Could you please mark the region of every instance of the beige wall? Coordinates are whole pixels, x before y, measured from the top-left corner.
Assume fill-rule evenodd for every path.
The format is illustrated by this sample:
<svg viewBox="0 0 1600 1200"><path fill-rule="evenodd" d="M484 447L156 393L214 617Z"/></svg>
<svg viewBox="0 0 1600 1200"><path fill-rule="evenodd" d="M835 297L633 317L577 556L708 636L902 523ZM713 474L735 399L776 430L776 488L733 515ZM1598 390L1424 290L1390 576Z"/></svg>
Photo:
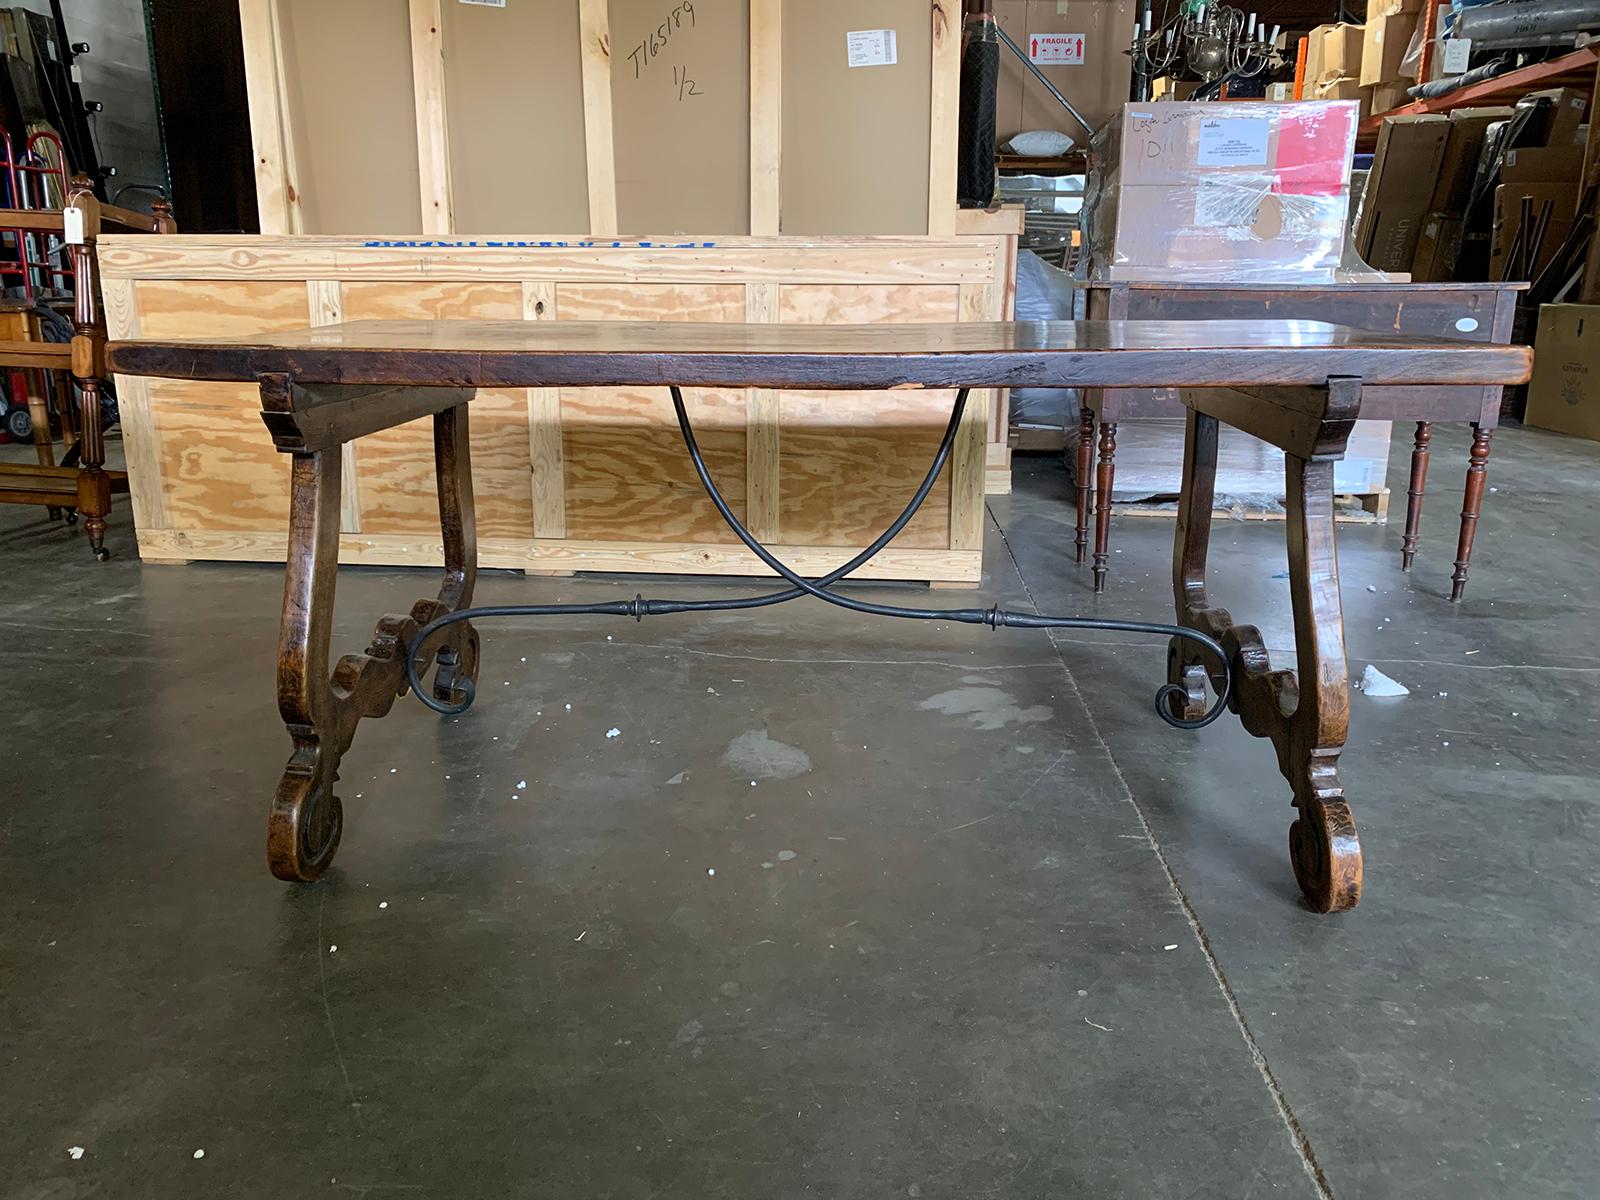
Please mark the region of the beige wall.
<svg viewBox="0 0 1600 1200"><path fill-rule="evenodd" d="M1124 54L1132 35L1136 6L1133 0L995 0L996 18L1007 33L1026 51L1028 35L1035 33L1081 33L1086 36L1084 65L1044 67L1043 72L1096 128L1127 100L1130 77L1130 59ZM1009 50L1003 48L998 94L997 132L1001 142L1019 132L1049 128L1065 132L1081 145L1087 136Z"/></svg>

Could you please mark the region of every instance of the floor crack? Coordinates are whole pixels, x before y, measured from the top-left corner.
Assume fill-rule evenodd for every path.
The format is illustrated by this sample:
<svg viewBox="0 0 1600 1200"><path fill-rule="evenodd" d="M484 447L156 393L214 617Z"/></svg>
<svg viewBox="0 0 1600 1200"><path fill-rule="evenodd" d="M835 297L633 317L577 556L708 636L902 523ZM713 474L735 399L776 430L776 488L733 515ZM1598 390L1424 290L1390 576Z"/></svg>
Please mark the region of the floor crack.
<svg viewBox="0 0 1600 1200"><path fill-rule="evenodd" d="M1222 966L1197 911L1180 882L1144 810L1122 770L1068 664L1052 629L1044 630L1075 698L1084 712L1090 732L1108 760L1128 805L1132 808L1147 843L1163 872L1224 1000L1231 1017L1289 1135L1296 1154L1313 1185L1318 1200L1334 1200L1334 1193L1307 1134L1290 1104L1246 1018L1238 998ZM991 509L989 514L1029 603L1037 614L1041 611L1004 529Z"/></svg>

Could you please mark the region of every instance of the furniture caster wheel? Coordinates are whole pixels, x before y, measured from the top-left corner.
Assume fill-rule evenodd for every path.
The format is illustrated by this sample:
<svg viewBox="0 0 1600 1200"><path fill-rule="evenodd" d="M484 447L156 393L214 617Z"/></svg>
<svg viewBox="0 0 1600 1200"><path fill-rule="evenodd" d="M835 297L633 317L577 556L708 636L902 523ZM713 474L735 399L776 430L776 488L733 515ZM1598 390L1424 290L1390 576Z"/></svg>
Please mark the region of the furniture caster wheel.
<svg viewBox="0 0 1600 1200"><path fill-rule="evenodd" d="M268 836L268 864L273 875L280 879L293 882L312 882L319 878L330 864L337 850L342 832L342 804L332 790L331 781L321 782L314 776L286 773L275 796L269 817Z"/></svg>
<svg viewBox="0 0 1600 1200"><path fill-rule="evenodd" d="M1289 840L1290 858L1296 878L1310 907L1321 914L1352 909L1359 902L1363 880L1362 857L1356 828L1348 806L1343 800L1311 800L1300 805L1300 814L1291 827Z"/></svg>
<svg viewBox="0 0 1600 1200"><path fill-rule="evenodd" d="M78 521L78 515L75 509L68 509L64 515L65 523L69 526L75 526Z"/></svg>
<svg viewBox="0 0 1600 1200"><path fill-rule="evenodd" d="M108 561L111 556L110 551L103 547L93 549L93 554L96 560L102 563Z"/></svg>

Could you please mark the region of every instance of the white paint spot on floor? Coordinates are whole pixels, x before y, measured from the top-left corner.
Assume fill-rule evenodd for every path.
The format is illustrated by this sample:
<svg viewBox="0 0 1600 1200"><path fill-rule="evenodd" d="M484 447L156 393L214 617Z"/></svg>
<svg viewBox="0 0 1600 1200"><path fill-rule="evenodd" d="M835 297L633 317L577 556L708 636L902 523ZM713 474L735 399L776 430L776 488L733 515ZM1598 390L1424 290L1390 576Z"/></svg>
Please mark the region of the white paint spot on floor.
<svg viewBox="0 0 1600 1200"><path fill-rule="evenodd" d="M81 1159L84 1155L85 1151L84 1147L78 1146L74 1146L69 1148L67 1152L70 1158L75 1161Z"/></svg>
<svg viewBox="0 0 1600 1200"><path fill-rule="evenodd" d="M606 732L606 739L613 739L621 736L621 732L620 728L613 727Z"/></svg>
<svg viewBox="0 0 1600 1200"><path fill-rule="evenodd" d="M666 781L666 785L679 785L685 782L688 776L687 771L680 771Z"/></svg>
<svg viewBox="0 0 1600 1200"><path fill-rule="evenodd" d="M520 780L516 786L518 790L524 789L528 786L526 780Z"/></svg>
<svg viewBox="0 0 1600 1200"><path fill-rule="evenodd" d="M388 901L381 901L378 906L380 910L387 909L388 905Z"/></svg>
<svg viewBox="0 0 1600 1200"><path fill-rule="evenodd" d="M796 852L786 849L778 852L777 859L781 862L791 861L797 857Z"/></svg>
<svg viewBox="0 0 1600 1200"><path fill-rule="evenodd" d="M336 953L339 947L335 944L330 944L328 952L330 954Z"/></svg>
<svg viewBox="0 0 1600 1200"><path fill-rule="evenodd" d="M768 779L791 779L810 772L813 768L812 760L806 752L798 747L773 739L765 729L749 729L731 740L720 759L723 765L737 773Z"/></svg>
<svg viewBox="0 0 1600 1200"><path fill-rule="evenodd" d="M204 1158L205 1154L204 1149L196 1149L193 1153L193 1158L197 1160Z"/></svg>
<svg viewBox="0 0 1600 1200"><path fill-rule="evenodd" d="M1043 723L1053 718L1053 709L1043 704L1022 708L1012 694L992 686L971 686L948 690L925 699L917 706L923 710L937 711L952 716L968 718L976 730L996 730L1015 724Z"/></svg>

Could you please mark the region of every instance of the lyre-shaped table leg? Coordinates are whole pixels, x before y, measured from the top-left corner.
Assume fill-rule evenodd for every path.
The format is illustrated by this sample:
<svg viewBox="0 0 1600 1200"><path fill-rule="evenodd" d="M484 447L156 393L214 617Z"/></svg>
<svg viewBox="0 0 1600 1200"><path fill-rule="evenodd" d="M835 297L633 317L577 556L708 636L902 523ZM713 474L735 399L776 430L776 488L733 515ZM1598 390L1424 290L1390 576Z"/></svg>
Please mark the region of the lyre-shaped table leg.
<svg viewBox="0 0 1600 1200"><path fill-rule="evenodd" d="M404 651L424 624L470 604L476 575L476 543L465 403L434 415L434 438L446 575L437 600L419 600L408 615L384 616L366 653L344 656L330 672L330 640L337 568L342 464L340 446L292 455L289 549L278 657L278 707L295 746L269 811L268 860L273 874L285 880L309 881L321 876L336 852L342 830L342 806L334 791L340 761L362 717L382 717L406 690ZM436 659L435 697L456 704L470 697L478 667L478 638L468 622L438 630L417 652L419 675Z"/></svg>
<svg viewBox="0 0 1600 1200"><path fill-rule="evenodd" d="M1249 733L1273 741L1281 771L1291 785L1298 814L1290 830L1290 859L1309 906L1323 913L1351 908L1360 900L1363 860L1355 828L1338 773L1338 759L1348 731L1349 699L1333 513L1333 459L1307 459L1286 453L1286 526L1297 670L1273 670L1258 628L1236 623L1229 611L1208 605L1206 567L1216 469L1218 421L1192 409L1188 415L1183 488L1174 556L1174 591L1179 622L1211 635L1228 648L1235 676L1230 704ZM1169 650L1169 679L1184 689L1181 717L1196 718L1204 711L1207 683L1218 679L1218 666L1186 642L1174 640ZM1336 386L1360 388L1357 381L1336 381Z"/></svg>

